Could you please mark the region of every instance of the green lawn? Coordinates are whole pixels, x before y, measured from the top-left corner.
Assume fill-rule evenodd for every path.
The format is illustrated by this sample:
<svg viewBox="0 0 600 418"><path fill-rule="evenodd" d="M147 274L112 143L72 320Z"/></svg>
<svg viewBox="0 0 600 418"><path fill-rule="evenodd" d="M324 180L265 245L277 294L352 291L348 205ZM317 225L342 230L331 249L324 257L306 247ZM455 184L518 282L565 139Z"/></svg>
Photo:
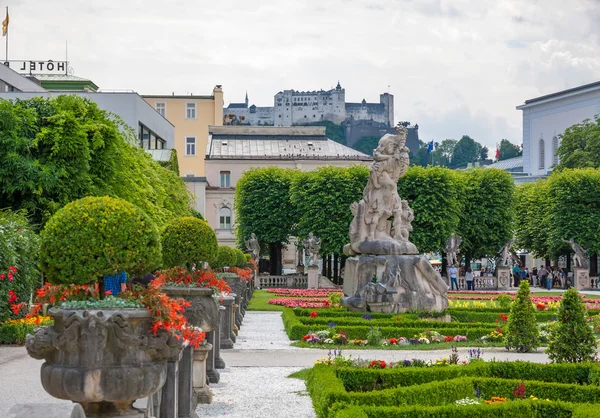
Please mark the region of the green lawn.
<svg viewBox="0 0 600 418"><path fill-rule="evenodd" d="M283 306L277 305L271 305L267 303L269 299L277 298L278 297L271 293L269 293L265 290L255 290L250 301L247 309L251 311L282 311L287 308Z"/></svg>
<svg viewBox="0 0 600 418"><path fill-rule="evenodd" d="M444 342L428 344L391 345L386 346L380 345L375 346L363 345L352 345L348 344L339 346L343 350L419 350L425 351L446 350L450 350L454 347L503 347L504 345L503 341L486 343L476 340L471 341L459 342ZM297 341L290 344L293 346L303 348L313 348L327 350L336 349L339 347L334 344L324 344L310 343L301 341Z"/></svg>

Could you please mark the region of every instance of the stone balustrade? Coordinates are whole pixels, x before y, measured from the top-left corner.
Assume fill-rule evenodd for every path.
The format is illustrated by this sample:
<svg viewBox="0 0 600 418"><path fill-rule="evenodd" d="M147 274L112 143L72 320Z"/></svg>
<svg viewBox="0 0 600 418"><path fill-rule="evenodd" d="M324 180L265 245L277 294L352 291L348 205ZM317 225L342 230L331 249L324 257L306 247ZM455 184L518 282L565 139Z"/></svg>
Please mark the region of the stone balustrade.
<svg viewBox="0 0 600 418"><path fill-rule="evenodd" d="M294 288L303 289L307 288L308 284L308 277L301 275L283 275L279 276L271 275L259 275L257 279L259 287L264 289L271 288Z"/></svg>

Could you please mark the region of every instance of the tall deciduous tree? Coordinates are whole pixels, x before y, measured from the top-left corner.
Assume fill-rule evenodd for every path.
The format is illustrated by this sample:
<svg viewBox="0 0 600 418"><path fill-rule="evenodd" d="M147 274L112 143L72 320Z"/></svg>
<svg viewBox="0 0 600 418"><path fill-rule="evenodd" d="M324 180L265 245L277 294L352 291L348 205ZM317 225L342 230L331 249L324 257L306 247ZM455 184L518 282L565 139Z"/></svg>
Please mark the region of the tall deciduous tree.
<svg viewBox="0 0 600 418"><path fill-rule="evenodd" d="M432 157L433 165L437 165L446 167L450 165L450 162L455 148L458 141L451 139L446 139L439 143L435 143L435 146Z"/></svg>
<svg viewBox="0 0 600 418"><path fill-rule="evenodd" d="M368 180L369 170L366 166L337 167L327 166L313 171L300 173L292 180L291 199L299 215L297 227L298 238L306 238L311 231L321 239L321 253L326 254L341 254L345 244L349 243L349 227L352 217L350 206L353 202L358 202L362 197L363 190Z"/></svg>
<svg viewBox="0 0 600 418"><path fill-rule="evenodd" d="M297 221L296 210L290 199L290 187L294 176L298 174L298 170L283 169L276 167L267 167L265 168L255 168L245 172L236 185L236 230L238 241L240 245L249 237L251 233L255 233L263 248L268 244L271 264L271 274L281 274L282 267L281 252L284 244L289 242L289 237L295 233L294 228Z"/></svg>
<svg viewBox="0 0 600 418"><path fill-rule="evenodd" d="M436 167L411 167L398 183L398 192L401 198L408 201L416 216L412 223L413 231L410 236L410 240L414 243L421 252L433 252L442 250L448 237L457 230L459 219L461 191L462 183L459 179L459 173L446 168Z"/></svg>
<svg viewBox="0 0 600 418"><path fill-rule="evenodd" d="M558 170L566 168L586 168L591 167L596 168L600 168L600 119L596 117L594 121L586 120L579 124L576 124L566 129L564 133L560 135L561 141L557 153L559 159Z"/></svg>
<svg viewBox="0 0 600 418"><path fill-rule="evenodd" d="M451 161L452 167L459 167L471 163L475 162L481 159L482 152L482 146L477 142L468 136L464 134L461 139L457 142L452 153L452 159Z"/></svg>
<svg viewBox="0 0 600 418"><path fill-rule="evenodd" d="M466 260L466 265L470 264L470 259L496 255L505 243L513 237L514 205L515 187L511 175L504 171L496 169L482 168L465 171L462 175L464 183L464 194L460 197L462 205L458 234L463 238L460 249Z"/></svg>
<svg viewBox="0 0 600 418"><path fill-rule="evenodd" d="M544 258L549 257L549 247L550 213L551 205L550 192L547 181L543 180L535 183L525 183L520 185L516 188L515 201L515 213L516 217L515 226L515 235L517 247L531 251L533 256L540 258Z"/></svg>
<svg viewBox="0 0 600 418"><path fill-rule="evenodd" d="M499 146L500 154L499 161L517 157L522 155L522 150L521 146L512 143L506 139L501 139Z"/></svg>
<svg viewBox="0 0 600 418"><path fill-rule="evenodd" d="M88 195L111 195L127 200L144 210L157 224L162 225L172 218L189 214L190 198L185 185L176 174L161 167L143 150L136 146L137 142L130 129L119 120L100 109L94 102L75 96L64 95L49 99L37 98L28 100L0 101L0 205L16 209L25 209L30 214L33 224L39 227L54 213L67 203Z"/></svg>

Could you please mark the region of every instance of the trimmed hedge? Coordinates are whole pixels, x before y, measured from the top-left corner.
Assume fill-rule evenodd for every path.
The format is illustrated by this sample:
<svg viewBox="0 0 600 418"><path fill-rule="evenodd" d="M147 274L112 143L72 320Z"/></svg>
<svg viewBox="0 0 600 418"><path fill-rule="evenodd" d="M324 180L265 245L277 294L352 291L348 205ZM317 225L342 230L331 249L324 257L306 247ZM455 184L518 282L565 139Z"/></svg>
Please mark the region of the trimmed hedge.
<svg viewBox="0 0 600 418"><path fill-rule="evenodd" d="M402 384L394 388L377 390L379 385L374 385L369 392L348 392L344 386L343 378L339 373L350 369L321 365L314 366L307 379L307 387L313 401L313 405L318 418L364 416L361 411L369 417L486 417L492 416L521 417L590 417L597 416L597 407L574 404L600 402L600 387L595 385L568 384L531 380L522 376L506 379L495 377L479 377L480 373L486 371L486 363L477 363L466 366L453 366L426 368L386 369L355 369L381 372L402 371L394 375L396 384ZM541 400L537 401L524 400L497 405L475 405L456 407L453 402L466 397L475 397L475 387L481 391L481 399L489 399L493 396L500 396L509 399L513 398L513 390L522 378L525 378L526 396L533 395ZM591 364L586 367L553 367L555 376L567 371L573 383L577 383L578 372L572 371L588 372L591 367L599 367ZM525 362L520 362L519 366L515 368L507 367L504 374L511 374L517 370L530 373L535 370L539 373L543 368L556 365L534 365L539 367L527 368ZM403 379L412 374L436 378L425 384L413 378L410 385ZM453 374L460 374L466 370L472 377L448 378ZM492 369L486 372L497 372L501 369L498 365L512 363L496 363ZM545 402L546 397L553 402ZM388 378L394 374L388 373Z"/></svg>
<svg viewBox="0 0 600 418"><path fill-rule="evenodd" d="M335 319L336 326L365 326L392 327L405 328L432 329L439 330L449 328L484 328L489 329L489 333L499 327L499 324L481 323L440 322L433 321L413 320L405 320L397 321L394 319L375 319L367 320L360 318L346 318L340 317ZM302 324L313 327L317 326L326 327L332 321L332 317L312 318L299 317L298 319Z"/></svg>
<svg viewBox="0 0 600 418"><path fill-rule="evenodd" d="M574 384L582 384L587 383L591 371L600 367L592 363L568 364L564 363L558 364L541 364L521 361L511 362L479 362L463 366L450 366L446 367L377 369L359 368L336 368L336 374L348 391L370 391L377 387L381 389L420 384L468 376L475 377L492 377L506 379L516 379L535 380L547 382Z"/></svg>
<svg viewBox="0 0 600 418"><path fill-rule="evenodd" d="M166 225L162 233L162 240L163 262L166 267L182 266L191 269L193 264L198 264L199 268L202 262L213 263L217 257L218 246L216 234L206 221L190 216L176 219L173 220Z"/></svg>

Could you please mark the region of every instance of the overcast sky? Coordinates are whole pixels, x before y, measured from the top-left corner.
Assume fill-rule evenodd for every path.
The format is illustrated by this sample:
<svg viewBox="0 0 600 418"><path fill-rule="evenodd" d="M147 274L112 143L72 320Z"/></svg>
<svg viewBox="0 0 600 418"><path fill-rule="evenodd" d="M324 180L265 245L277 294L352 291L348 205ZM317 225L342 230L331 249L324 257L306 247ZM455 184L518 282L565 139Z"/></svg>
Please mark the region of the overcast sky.
<svg viewBox="0 0 600 418"><path fill-rule="evenodd" d="M9 59L64 60L65 40L69 42L69 59L76 75L91 79L103 89L131 89L143 94L211 94L214 84L223 84L225 103L243 101L247 89L251 103L261 106L272 106L274 93L284 89L313 90L333 88L338 80L345 89L347 102L379 102L379 94L389 90L395 97L395 119L419 123L421 140L459 138L465 133L492 149L502 137L521 144L521 113L514 108L529 98L600 80L600 0L509 0L319 0L189 1L125 0L3 0L11 11Z"/></svg>

